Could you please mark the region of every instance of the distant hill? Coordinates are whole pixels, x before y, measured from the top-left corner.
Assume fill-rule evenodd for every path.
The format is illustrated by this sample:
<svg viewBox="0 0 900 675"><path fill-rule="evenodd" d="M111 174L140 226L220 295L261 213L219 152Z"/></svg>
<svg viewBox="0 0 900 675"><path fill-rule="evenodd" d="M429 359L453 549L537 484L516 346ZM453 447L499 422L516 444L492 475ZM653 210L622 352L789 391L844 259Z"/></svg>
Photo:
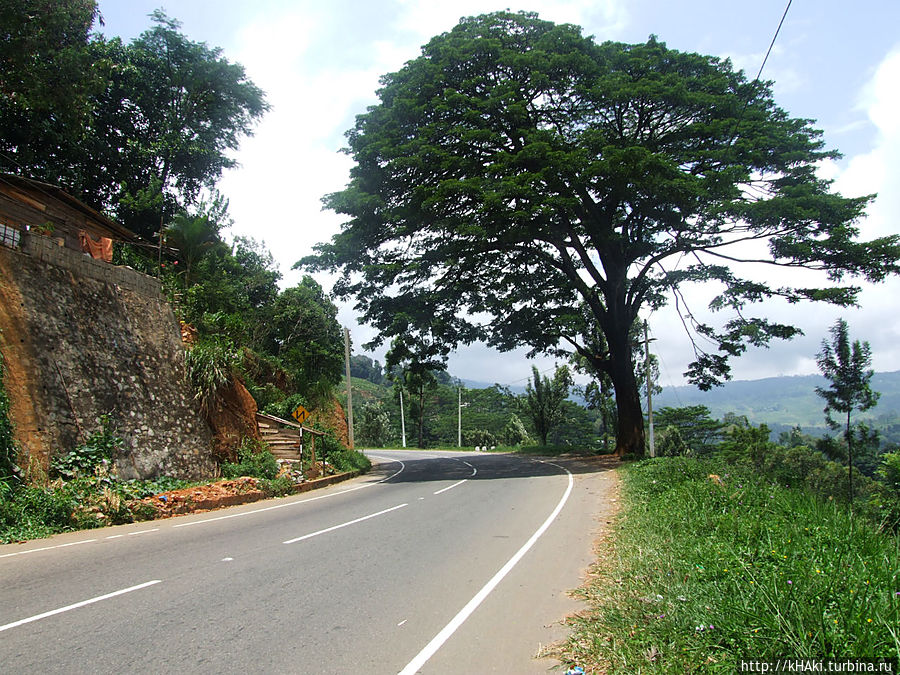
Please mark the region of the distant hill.
<svg viewBox="0 0 900 675"><path fill-rule="evenodd" d="M805 432L819 435L827 431L824 420L824 402L815 392L816 387L827 387L827 380L819 375L779 377L756 380L729 382L706 393L692 386L670 387L654 398L654 408L705 405L715 418L721 418L728 412L746 416L753 424L765 423L774 431L786 430L798 424ZM878 427L895 426L900 419L900 371L875 373L872 380L872 388L882 394L877 406L858 417L874 422Z"/></svg>

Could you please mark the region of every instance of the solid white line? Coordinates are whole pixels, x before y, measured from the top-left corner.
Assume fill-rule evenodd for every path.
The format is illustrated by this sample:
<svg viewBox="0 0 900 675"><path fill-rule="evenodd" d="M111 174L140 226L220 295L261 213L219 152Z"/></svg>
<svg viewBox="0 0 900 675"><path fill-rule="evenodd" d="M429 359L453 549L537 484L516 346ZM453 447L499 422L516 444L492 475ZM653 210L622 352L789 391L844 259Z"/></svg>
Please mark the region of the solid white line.
<svg viewBox="0 0 900 675"><path fill-rule="evenodd" d="M354 524L376 517L407 506L409 505L406 503L371 514L328 528L292 539L282 542L285 544L291 544L342 528Z"/></svg>
<svg viewBox="0 0 900 675"><path fill-rule="evenodd" d="M453 488L466 482L469 479L463 479L451 485L435 492L432 494L436 495L440 494Z"/></svg>
<svg viewBox="0 0 900 675"><path fill-rule="evenodd" d="M53 610L8 624L0 626L0 632L22 625L49 617L58 614L88 605L117 596L144 588L161 582L161 580L153 580L148 582L110 593Z"/></svg>
<svg viewBox="0 0 900 675"><path fill-rule="evenodd" d="M399 675L414 675L437 651L467 619L500 582L513 568L549 527L561 511L572 491L574 482L573 475L564 467L550 463L566 471L568 478L568 486L563 496L553 511L533 535L442 630L400 671Z"/></svg>
<svg viewBox="0 0 900 675"><path fill-rule="evenodd" d="M10 557L15 556L42 551L65 547L68 547L91 542L98 541L94 537L93 539L83 540L75 542L51 546L44 547L0 555L0 558Z"/></svg>
<svg viewBox="0 0 900 675"><path fill-rule="evenodd" d="M392 460L400 463L401 467L400 470L388 477L374 483L369 483L344 490L294 502L287 502L267 507L199 520L173 525L173 528L185 527L249 515L272 510L293 506L348 493L354 491L382 483L394 477L400 473L405 469L405 464L397 460Z"/></svg>

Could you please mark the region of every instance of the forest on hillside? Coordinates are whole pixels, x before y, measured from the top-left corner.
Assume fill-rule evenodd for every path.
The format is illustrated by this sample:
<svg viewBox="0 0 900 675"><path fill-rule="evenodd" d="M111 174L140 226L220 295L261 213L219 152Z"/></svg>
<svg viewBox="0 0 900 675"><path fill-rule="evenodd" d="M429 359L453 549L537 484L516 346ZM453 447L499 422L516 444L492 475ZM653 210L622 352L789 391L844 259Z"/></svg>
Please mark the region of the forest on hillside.
<svg viewBox="0 0 900 675"><path fill-rule="evenodd" d="M691 386L667 387L653 400L657 407L706 406L713 416L721 419L729 413L746 417L751 423L768 425L775 439L781 433L798 426L806 433L820 438L831 432L825 422L822 399L816 395L816 387L826 386L826 379L821 375L787 376L754 380L726 382L723 386L705 392ZM859 416L880 433L884 442L893 445L900 444L900 372L874 372L871 385L880 395L877 405Z"/></svg>

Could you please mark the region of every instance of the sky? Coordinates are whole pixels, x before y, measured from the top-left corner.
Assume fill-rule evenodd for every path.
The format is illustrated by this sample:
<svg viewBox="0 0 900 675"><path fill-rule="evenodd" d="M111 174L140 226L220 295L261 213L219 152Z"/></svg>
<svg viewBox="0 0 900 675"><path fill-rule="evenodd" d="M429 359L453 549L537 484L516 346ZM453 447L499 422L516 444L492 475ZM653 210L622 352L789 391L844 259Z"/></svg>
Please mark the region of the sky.
<svg viewBox="0 0 900 675"><path fill-rule="evenodd" d="M542 19L579 25L598 41L644 42L652 33L671 48L729 58L752 78L759 70L788 0L536 0L527 3L462 0L447 3L421 0L182 0L167 5L159 0L99 0L104 35L132 39L151 26L148 14L161 6L189 38L222 48L225 59L243 64L249 77L266 92L271 109L235 155L240 166L225 173L218 188L230 200L231 234L264 240L279 264L287 285L297 282L301 274L290 267L339 230L342 216L321 209L321 197L345 187L353 161L340 151L356 116L377 102L378 77L401 69L431 37L451 29L461 17L505 9L537 11ZM834 180L834 189L847 197L879 193L859 227L863 239L900 232L900 4L894 0L793 0L761 77L774 81L774 100L792 116L815 120L828 147L842 152L841 160L822 163L821 176ZM856 310L821 305L787 306L773 302L761 309L764 316L798 325L806 334L789 342L773 342L770 349L752 349L732 363L734 380L816 373L815 355L838 317L848 320L852 338L870 342L876 371L900 370L900 279L865 287ZM451 353L448 371L461 379L522 385L531 372L523 351L500 354L480 344ZM683 374L693 357L692 346L672 306L646 316L661 365L661 386L685 385ZM350 329L356 351L375 334L360 324L351 303L338 303L340 321ZM713 288L692 288L686 293L692 313L717 324L729 317L705 311ZM333 278L317 273L316 279L329 291ZM553 368L552 358L535 361L542 371ZM384 348L369 354L383 362Z"/></svg>

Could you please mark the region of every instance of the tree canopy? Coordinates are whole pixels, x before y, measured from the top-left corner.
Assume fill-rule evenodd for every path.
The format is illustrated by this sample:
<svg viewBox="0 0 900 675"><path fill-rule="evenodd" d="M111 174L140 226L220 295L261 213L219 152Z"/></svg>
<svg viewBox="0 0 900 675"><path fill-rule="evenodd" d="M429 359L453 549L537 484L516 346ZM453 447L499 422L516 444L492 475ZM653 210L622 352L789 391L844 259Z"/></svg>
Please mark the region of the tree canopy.
<svg viewBox="0 0 900 675"><path fill-rule="evenodd" d="M879 281L898 271L898 237L861 242L856 224L870 198L841 198L816 173L816 163L838 155L827 148L809 120L795 119L774 104L770 83L749 80L727 60L673 50L652 36L645 44L596 43L573 25L556 25L529 13L500 12L466 19L424 46L421 56L382 78L378 103L359 116L348 134L349 152L355 161L348 187L325 198L325 206L348 217L341 231L304 261L309 267L343 272L335 292L356 299L358 311L388 339L395 333L388 317L403 314L405 307L427 305L426 319L409 327L448 344L483 339L503 350L526 344L534 352L577 353L599 374L608 374L616 390L618 452L644 453L643 421L628 332L641 310L659 308L691 282L716 282L721 289L711 307L730 311L721 327L698 323L689 313L684 320L715 346L706 352L698 344L689 379L706 389L729 376L728 360L749 347L796 335L801 329L749 314L749 306L773 298L854 304L859 290L847 277ZM739 274L735 261L821 272L812 282L783 285ZM606 337L603 351L592 349L598 329Z"/></svg>
<svg viewBox="0 0 900 675"><path fill-rule="evenodd" d="M190 40L179 31L180 24L158 10L151 15L154 25L128 44L90 32L98 11L95 0L64 0L52 3L34 0L0 0L0 16L4 30L0 32L0 122L6 132L0 138L0 167L61 186L95 208L107 211L137 233L150 236L180 211L196 205L204 188L213 190L223 170L236 164L232 152L268 108L262 91L248 79L242 66L224 59L221 50Z"/></svg>

